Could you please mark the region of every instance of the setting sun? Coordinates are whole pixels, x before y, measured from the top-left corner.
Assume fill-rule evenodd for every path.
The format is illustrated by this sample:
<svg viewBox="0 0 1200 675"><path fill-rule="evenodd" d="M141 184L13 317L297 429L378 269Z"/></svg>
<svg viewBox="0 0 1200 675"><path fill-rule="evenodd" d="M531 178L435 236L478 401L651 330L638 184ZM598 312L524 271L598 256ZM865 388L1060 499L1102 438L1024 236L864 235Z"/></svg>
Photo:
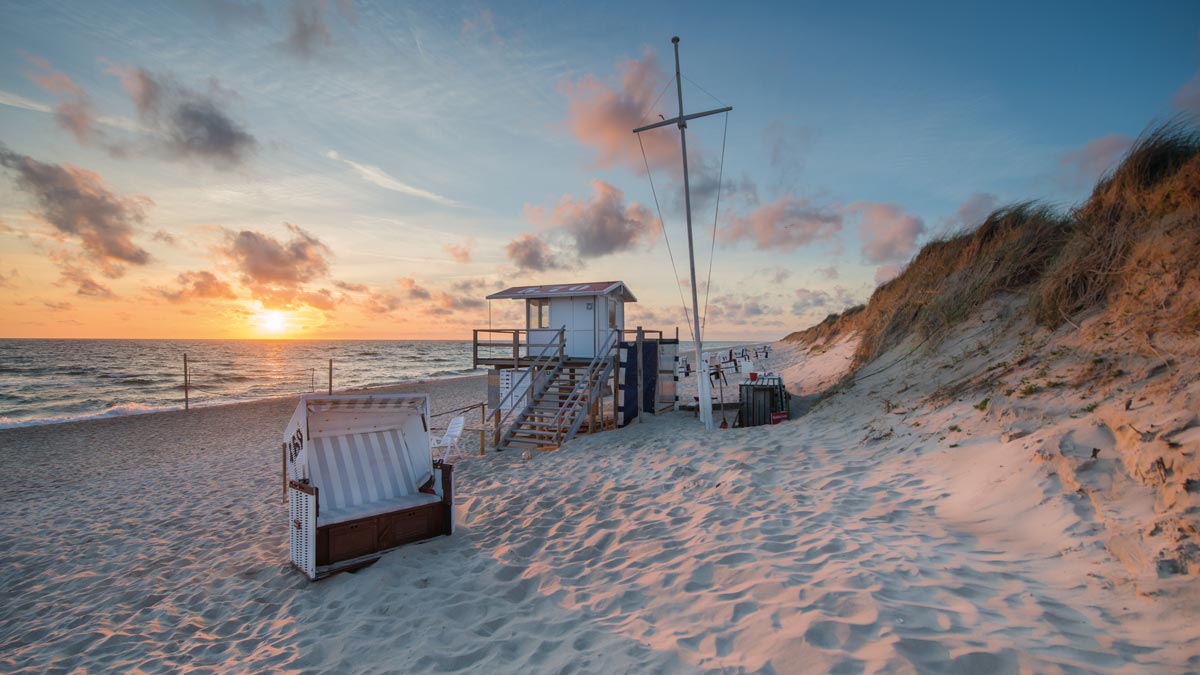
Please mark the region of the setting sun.
<svg viewBox="0 0 1200 675"><path fill-rule="evenodd" d="M262 310L253 318L259 333L266 333L276 335L286 332L290 326L288 313L276 310Z"/></svg>

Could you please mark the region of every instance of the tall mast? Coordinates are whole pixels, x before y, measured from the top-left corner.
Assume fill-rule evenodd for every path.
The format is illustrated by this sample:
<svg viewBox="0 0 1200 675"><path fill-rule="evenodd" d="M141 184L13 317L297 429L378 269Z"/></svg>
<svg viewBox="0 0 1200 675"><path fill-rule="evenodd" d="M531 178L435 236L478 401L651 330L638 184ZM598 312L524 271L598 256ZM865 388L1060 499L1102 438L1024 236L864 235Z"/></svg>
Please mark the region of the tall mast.
<svg viewBox="0 0 1200 675"><path fill-rule="evenodd" d="M713 430L713 421L710 388L711 384L708 366L702 359L702 350L703 344L698 303L698 287L696 275L690 197L689 173L687 158L686 133L687 123L685 119L682 94L682 83L679 54L679 37L672 37L675 60L675 74L679 111L679 120L678 125L681 141L685 199L685 206L693 312L692 315L694 327L700 418L707 431Z"/></svg>
<svg viewBox="0 0 1200 675"><path fill-rule="evenodd" d="M702 360L703 343L702 339L694 254L689 177L686 144L686 129L688 120L731 111L732 106L689 115L684 114L682 91L682 82L679 55L679 37L673 37L675 64L675 76L679 109L679 114L677 118L662 121L632 130L636 133L676 123L680 133L682 153L686 217L693 310L692 314L694 329L696 366L700 419L708 431L713 430L713 420L710 389L711 385L708 364Z"/></svg>

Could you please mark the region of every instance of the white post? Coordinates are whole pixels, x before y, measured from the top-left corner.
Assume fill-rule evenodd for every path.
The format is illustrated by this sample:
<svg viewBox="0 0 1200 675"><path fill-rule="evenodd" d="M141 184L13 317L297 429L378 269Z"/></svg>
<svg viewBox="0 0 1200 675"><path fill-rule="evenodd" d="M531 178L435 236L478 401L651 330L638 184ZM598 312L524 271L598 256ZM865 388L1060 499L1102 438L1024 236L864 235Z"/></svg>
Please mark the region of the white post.
<svg viewBox="0 0 1200 675"><path fill-rule="evenodd" d="M695 267L691 212L690 207L690 193L686 147L686 124L682 96L682 84L679 59L679 37L673 37L678 102L679 106L679 119L678 126L681 138L685 195L685 209L687 229L693 310L693 319L695 335L695 350L697 362L698 391L700 419L708 432L713 430L713 422L709 376L707 364L700 368L703 344L699 317L697 283Z"/></svg>

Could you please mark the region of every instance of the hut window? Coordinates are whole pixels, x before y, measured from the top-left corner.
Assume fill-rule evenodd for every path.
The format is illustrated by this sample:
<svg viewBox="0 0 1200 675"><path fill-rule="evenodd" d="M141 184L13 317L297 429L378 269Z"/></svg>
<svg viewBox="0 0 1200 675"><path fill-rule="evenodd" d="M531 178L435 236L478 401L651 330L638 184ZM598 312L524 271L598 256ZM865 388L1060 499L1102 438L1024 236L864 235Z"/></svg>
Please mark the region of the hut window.
<svg viewBox="0 0 1200 675"><path fill-rule="evenodd" d="M611 299L607 300L608 306L608 327L614 330L617 326L617 304Z"/></svg>
<svg viewBox="0 0 1200 675"><path fill-rule="evenodd" d="M541 299L529 299L527 302L527 326L530 328L549 328L550 324L549 310L550 300L546 298Z"/></svg>

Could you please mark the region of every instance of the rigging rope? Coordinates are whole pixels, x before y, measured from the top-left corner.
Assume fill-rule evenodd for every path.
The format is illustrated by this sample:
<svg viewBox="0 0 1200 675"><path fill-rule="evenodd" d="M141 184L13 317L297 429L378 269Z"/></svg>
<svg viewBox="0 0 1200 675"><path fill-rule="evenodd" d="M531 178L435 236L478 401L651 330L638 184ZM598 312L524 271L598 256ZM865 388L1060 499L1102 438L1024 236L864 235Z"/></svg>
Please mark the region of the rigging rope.
<svg viewBox="0 0 1200 675"><path fill-rule="evenodd" d="M669 81L668 81L654 101L645 110L639 122L639 126L643 121L644 123L646 118L651 112L651 111L662 97L669 86L675 82L674 75Z"/></svg>
<svg viewBox="0 0 1200 675"><path fill-rule="evenodd" d="M657 211L672 267L676 287L681 299L681 305L685 318L685 322L695 344L696 337L680 284L678 274L664 221L654 185L652 176L640 134L637 134L639 144L642 154Z"/></svg>
<svg viewBox="0 0 1200 675"><path fill-rule="evenodd" d="M728 104L711 93L709 92L700 85L686 76L685 74L682 78L698 88L719 103L724 106L728 106Z"/></svg>
<svg viewBox="0 0 1200 675"><path fill-rule="evenodd" d="M712 239L710 250L710 257L706 279L704 310L701 319L701 330L703 335L703 330L706 325L707 313L711 288L711 279L719 213L719 207L723 184L723 168L725 156L729 112L725 112L724 117L724 124L721 157L719 168L718 187L714 216Z"/></svg>

